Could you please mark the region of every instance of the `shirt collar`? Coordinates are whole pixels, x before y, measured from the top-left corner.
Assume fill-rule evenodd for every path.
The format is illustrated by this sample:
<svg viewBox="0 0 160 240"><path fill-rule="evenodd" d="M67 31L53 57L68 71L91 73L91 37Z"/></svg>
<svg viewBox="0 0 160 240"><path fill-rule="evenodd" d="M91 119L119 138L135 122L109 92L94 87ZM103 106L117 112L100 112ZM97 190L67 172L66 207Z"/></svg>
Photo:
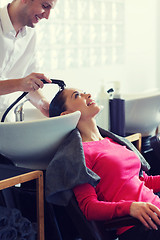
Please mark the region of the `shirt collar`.
<svg viewBox="0 0 160 240"><path fill-rule="evenodd" d="M13 26L9 16L7 7L8 5L0 9L0 17L2 28L2 30L5 36L13 38L15 38L16 34L16 32ZM23 27L19 32L16 38L18 38L22 37L26 35L26 27Z"/></svg>

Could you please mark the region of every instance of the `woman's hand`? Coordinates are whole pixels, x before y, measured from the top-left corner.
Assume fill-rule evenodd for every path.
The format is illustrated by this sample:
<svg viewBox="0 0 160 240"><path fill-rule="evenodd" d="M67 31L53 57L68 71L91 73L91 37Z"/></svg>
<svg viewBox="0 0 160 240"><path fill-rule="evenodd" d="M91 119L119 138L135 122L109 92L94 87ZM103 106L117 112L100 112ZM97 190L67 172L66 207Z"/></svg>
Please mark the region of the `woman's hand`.
<svg viewBox="0 0 160 240"><path fill-rule="evenodd" d="M49 117L49 102L44 98L43 98L39 100L38 105L38 109L47 117Z"/></svg>
<svg viewBox="0 0 160 240"><path fill-rule="evenodd" d="M131 204L130 211L130 215L140 220L144 225L146 227L150 229L154 229L157 230L157 226L160 226L160 210L154 205L150 203L140 202L134 202Z"/></svg>
<svg viewBox="0 0 160 240"><path fill-rule="evenodd" d="M28 98L32 104L38 109L47 117L49 117L49 102L43 95L40 90L36 91L32 91L26 96L27 100Z"/></svg>

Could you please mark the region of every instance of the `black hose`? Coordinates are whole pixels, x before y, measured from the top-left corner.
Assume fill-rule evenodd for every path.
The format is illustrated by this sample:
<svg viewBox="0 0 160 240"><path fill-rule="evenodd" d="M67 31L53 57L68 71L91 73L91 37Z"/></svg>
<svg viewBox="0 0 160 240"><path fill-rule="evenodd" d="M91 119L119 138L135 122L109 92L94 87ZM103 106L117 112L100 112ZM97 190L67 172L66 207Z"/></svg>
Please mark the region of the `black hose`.
<svg viewBox="0 0 160 240"><path fill-rule="evenodd" d="M29 93L27 92L23 92L11 105L7 108L2 117L1 122L5 122L4 121L8 113L21 99Z"/></svg>
<svg viewBox="0 0 160 240"><path fill-rule="evenodd" d="M3 115L1 119L1 122L5 122L4 121L8 113L21 99L29 93L27 92L23 92L11 105L7 108ZM65 85L64 81L55 79L49 79L51 80L53 84L57 84L60 88L61 89L63 90L65 88L66 84ZM40 80L45 84L50 83L48 82L47 82L43 79Z"/></svg>

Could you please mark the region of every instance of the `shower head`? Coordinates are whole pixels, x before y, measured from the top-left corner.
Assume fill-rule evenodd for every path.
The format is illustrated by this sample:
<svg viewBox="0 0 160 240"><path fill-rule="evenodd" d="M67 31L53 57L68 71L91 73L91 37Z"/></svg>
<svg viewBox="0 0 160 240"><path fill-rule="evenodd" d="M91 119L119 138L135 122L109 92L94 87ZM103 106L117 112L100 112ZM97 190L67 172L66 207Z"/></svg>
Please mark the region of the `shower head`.
<svg viewBox="0 0 160 240"><path fill-rule="evenodd" d="M49 79L52 81L51 84L57 84L59 86L60 90L63 90L64 89L66 85L63 80L53 79ZM49 83L47 82L43 79L40 80L45 84Z"/></svg>

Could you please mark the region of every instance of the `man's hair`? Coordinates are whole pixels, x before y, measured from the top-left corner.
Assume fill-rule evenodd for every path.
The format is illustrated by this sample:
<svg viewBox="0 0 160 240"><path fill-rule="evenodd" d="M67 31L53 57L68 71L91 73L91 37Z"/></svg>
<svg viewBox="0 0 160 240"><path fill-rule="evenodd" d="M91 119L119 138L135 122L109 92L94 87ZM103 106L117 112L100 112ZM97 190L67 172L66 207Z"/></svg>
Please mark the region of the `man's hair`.
<svg viewBox="0 0 160 240"><path fill-rule="evenodd" d="M49 111L49 117L61 116L59 115L66 110L65 101L66 99L64 95L63 90L62 90L58 91L58 92L52 100L50 104Z"/></svg>

